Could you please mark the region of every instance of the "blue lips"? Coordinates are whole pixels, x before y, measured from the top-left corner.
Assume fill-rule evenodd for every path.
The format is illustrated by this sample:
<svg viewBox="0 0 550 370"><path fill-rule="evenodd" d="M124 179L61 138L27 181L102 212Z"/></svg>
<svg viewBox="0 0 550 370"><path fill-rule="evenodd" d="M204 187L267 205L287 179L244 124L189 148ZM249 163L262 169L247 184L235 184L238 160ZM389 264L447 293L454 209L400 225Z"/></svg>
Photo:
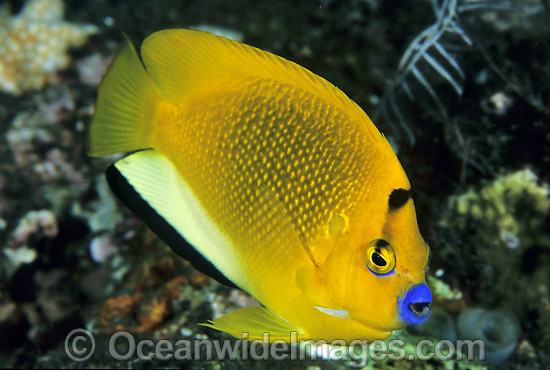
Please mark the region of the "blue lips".
<svg viewBox="0 0 550 370"><path fill-rule="evenodd" d="M430 314L430 304L432 300L432 296L430 290L426 284L418 284L409 289L404 299L398 299L398 313L401 320L409 325L421 324L427 320Z"/></svg>

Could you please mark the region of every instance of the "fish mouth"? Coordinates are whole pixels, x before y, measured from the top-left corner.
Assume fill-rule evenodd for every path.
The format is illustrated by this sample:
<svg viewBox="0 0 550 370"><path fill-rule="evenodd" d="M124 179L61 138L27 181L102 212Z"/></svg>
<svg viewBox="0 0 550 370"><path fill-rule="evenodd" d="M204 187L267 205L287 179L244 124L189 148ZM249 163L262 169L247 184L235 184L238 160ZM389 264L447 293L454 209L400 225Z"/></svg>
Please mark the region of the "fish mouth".
<svg viewBox="0 0 550 370"><path fill-rule="evenodd" d="M415 325L423 323L429 318L431 311L430 307L432 300L431 292L427 285L423 283L412 286L407 292L404 298L397 300L398 308L398 315L400 320L407 325ZM344 319L351 319L348 310L342 309L336 309L319 306L313 306L317 310L333 317ZM363 325L375 328L378 330L391 331L398 328L385 328L373 326L363 323Z"/></svg>
<svg viewBox="0 0 550 370"><path fill-rule="evenodd" d="M415 285L408 290L404 298L398 300L398 311L399 317L406 325L415 325L423 323L429 318L431 310L430 306L432 299L431 291L425 283Z"/></svg>

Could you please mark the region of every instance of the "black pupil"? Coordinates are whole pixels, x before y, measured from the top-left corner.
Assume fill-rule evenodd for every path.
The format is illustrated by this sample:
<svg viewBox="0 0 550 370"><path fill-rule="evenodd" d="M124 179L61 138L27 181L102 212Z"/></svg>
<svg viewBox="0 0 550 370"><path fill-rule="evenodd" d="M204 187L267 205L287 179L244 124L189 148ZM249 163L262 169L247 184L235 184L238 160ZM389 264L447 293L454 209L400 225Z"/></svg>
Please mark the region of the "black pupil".
<svg viewBox="0 0 550 370"><path fill-rule="evenodd" d="M384 258L379 254L379 250L377 249L375 253L373 253L371 258L374 264L380 267L382 267L386 266L386 262Z"/></svg>

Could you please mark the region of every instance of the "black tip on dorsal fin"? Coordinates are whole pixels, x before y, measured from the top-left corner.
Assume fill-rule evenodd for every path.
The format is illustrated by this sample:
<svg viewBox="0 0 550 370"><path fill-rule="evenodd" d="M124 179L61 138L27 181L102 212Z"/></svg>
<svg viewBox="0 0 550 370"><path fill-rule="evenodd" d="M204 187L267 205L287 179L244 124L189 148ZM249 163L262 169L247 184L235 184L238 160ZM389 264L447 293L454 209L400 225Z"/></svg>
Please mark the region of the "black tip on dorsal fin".
<svg viewBox="0 0 550 370"><path fill-rule="evenodd" d="M400 188L398 189L394 189L390 195L388 201L389 212L393 211L397 210L403 206L409 200L410 196L410 190Z"/></svg>
<svg viewBox="0 0 550 370"><path fill-rule="evenodd" d="M122 203L144 220L148 227L168 245L177 254L181 257L189 261L191 265L201 272L210 276L220 283L232 288L239 288L220 272L214 265L198 252L162 217L150 206L128 182L126 178L121 174L114 164L106 170L106 178L109 185L112 190Z"/></svg>

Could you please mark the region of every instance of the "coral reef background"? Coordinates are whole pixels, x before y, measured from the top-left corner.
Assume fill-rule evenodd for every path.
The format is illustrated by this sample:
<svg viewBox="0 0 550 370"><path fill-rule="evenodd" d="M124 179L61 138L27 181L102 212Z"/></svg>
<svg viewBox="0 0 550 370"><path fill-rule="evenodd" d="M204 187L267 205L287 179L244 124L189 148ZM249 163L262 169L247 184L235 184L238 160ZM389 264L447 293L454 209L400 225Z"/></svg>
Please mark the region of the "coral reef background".
<svg viewBox="0 0 550 370"><path fill-rule="evenodd" d="M74 328L89 328L96 336L97 346L106 348L109 335L123 329L145 339L219 339L228 337L196 324L255 301L243 292L224 287L190 267L152 234L145 225L112 197L102 173L117 157L93 160L86 155L86 131L91 118L98 82L126 33L137 44L155 30L174 27L191 27L211 30L273 52L298 63L331 81L361 106L391 141L412 183L419 224L432 253L428 281L434 293L434 318L432 325L395 334L411 341L426 337L454 340L465 325L487 326L487 338L508 343L511 352L491 363L448 361L389 361L376 365L399 369L454 368L546 369L550 360L550 198L550 3L545 0L481 2L469 1L318 0L314 1L136 0L8 0L0 3L0 364L10 367L171 367L214 368L272 367L324 369L346 368L346 361L246 362L215 361L179 362L116 361L100 351L87 363L75 363L64 354L64 338ZM439 19L432 4L479 5L454 17L472 44L442 38L446 49L460 68L460 95L433 64L418 61L419 72L431 73L430 86L437 95L438 103L418 78L408 82L414 101L402 94L393 96L404 119L398 126L382 113L384 98L395 84L400 58L414 38ZM490 314L498 319L470 323ZM416 141L406 140L412 131ZM464 311L489 314L466 315Z"/></svg>

